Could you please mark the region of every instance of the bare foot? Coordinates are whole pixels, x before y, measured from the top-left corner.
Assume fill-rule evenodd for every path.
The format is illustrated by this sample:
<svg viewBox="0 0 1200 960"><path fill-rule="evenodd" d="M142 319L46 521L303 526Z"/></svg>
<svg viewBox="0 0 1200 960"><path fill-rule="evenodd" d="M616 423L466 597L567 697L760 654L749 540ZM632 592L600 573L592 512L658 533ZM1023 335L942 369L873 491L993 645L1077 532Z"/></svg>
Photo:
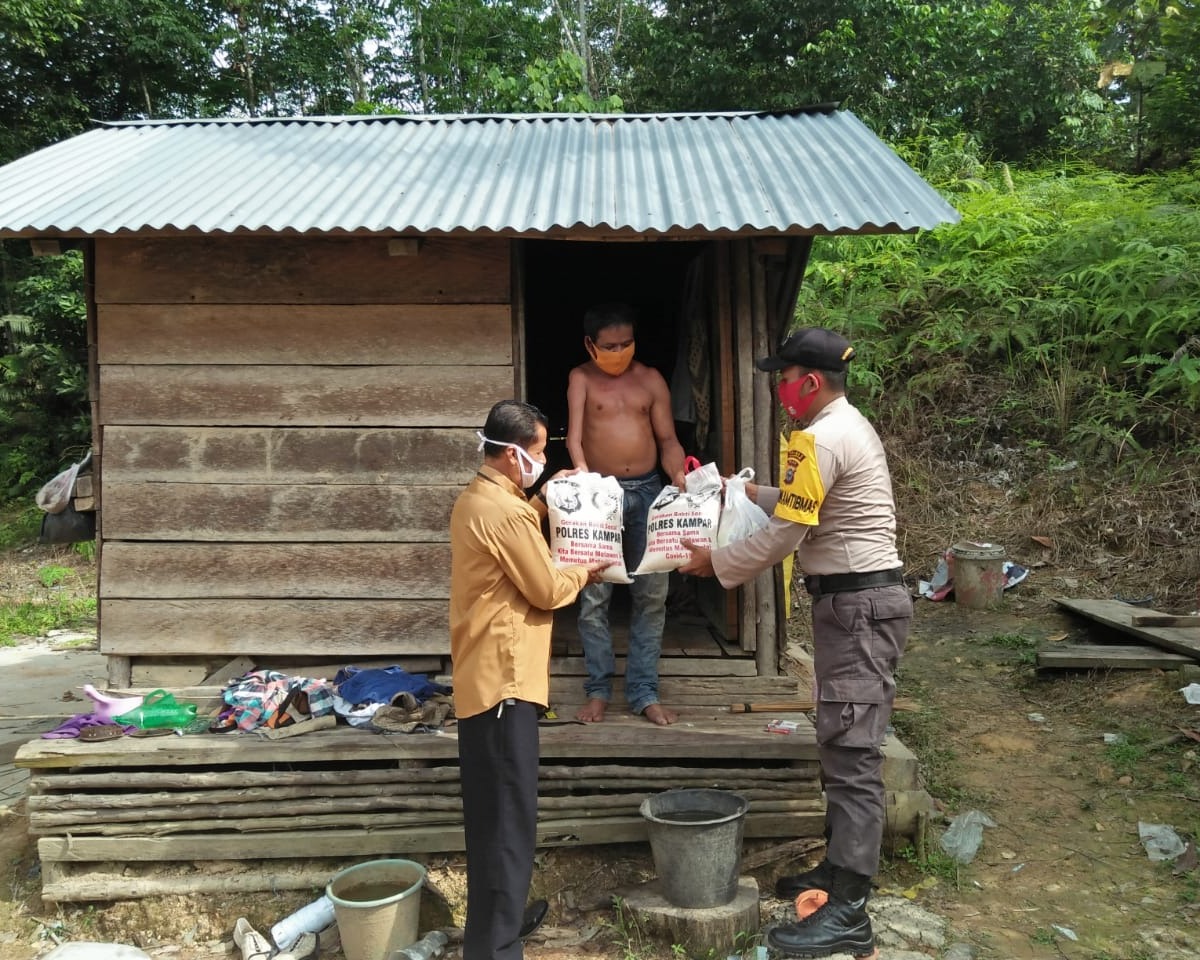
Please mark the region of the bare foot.
<svg viewBox="0 0 1200 960"><path fill-rule="evenodd" d="M649 705L642 711L642 716L651 722L657 725L669 725L674 723L678 718L677 714L666 708L661 704L656 702Z"/></svg>
<svg viewBox="0 0 1200 960"><path fill-rule="evenodd" d="M604 718L607 702L603 700L592 698L576 712L575 718L586 723L602 722Z"/></svg>

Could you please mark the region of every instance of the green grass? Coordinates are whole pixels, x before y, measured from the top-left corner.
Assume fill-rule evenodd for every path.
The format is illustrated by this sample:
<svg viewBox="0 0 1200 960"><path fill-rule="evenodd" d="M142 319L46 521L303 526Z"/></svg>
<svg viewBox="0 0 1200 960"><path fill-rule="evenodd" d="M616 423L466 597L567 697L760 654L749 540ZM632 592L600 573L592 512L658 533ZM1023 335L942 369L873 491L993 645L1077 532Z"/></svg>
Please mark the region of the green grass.
<svg viewBox="0 0 1200 960"><path fill-rule="evenodd" d="M0 603L0 646L13 646L20 637L42 637L51 630L74 626L96 615L96 602L94 598L72 598L64 596L52 596L45 600L27 599Z"/></svg>
<svg viewBox="0 0 1200 960"><path fill-rule="evenodd" d="M0 507L0 550L6 550L31 543L37 539L43 514L34 504L10 503Z"/></svg>
<svg viewBox="0 0 1200 960"><path fill-rule="evenodd" d="M42 585L48 589L58 586L66 580L75 575L75 571L67 567L52 564L39 568L37 576Z"/></svg>

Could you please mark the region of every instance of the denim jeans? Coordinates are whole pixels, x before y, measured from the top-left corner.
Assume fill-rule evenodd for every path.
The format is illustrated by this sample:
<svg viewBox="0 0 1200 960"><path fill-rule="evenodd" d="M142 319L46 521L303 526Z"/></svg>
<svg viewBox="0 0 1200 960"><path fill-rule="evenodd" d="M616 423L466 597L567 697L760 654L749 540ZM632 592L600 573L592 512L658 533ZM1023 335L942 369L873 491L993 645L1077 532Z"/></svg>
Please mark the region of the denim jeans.
<svg viewBox="0 0 1200 960"><path fill-rule="evenodd" d="M631 598L630 634L625 674L625 698L632 712L639 715L647 706L658 702L658 662L661 652L669 574L654 573L634 577L629 587ZM610 582L586 586L581 592L578 625L588 676L583 688L588 699L611 700L615 661L609 624L609 606L614 586ZM643 476L619 480L624 492L623 509L623 549L626 566L631 574L641 561L645 549L647 517L650 506L663 487L657 472Z"/></svg>

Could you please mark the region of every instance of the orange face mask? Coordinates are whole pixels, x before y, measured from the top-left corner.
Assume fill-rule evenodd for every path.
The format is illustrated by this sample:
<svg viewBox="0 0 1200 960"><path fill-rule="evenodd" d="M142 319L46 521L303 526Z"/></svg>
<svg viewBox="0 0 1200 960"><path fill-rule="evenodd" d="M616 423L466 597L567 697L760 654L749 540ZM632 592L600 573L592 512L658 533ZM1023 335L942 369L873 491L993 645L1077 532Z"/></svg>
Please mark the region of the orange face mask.
<svg viewBox="0 0 1200 960"><path fill-rule="evenodd" d="M621 375L631 364L635 350L635 344L631 344L618 351L602 351L597 349L594 344L589 343L587 347L589 353L601 371L608 375L615 377Z"/></svg>

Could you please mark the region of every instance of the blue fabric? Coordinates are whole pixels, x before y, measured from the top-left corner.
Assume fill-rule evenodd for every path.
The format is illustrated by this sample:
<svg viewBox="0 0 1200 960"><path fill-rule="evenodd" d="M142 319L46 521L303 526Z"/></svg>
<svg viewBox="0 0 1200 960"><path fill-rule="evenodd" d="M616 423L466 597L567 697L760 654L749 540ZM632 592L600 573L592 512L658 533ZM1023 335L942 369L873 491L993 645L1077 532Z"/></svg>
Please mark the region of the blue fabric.
<svg viewBox="0 0 1200 960"><path fill-rule="evenodd" d="M631 602L630 636L625 675L625 699L631 711L638 715L650 704L658 702L658 662L660 658L669 580L669 573L635 575L629 587ZM609 582L586 586L581 592L578 625L588 676L584 686L587 698L611 701L615 664L609 622L609 608L613 587ZM645 552L648 510L663 487L658 473L620 481L624 493L623 518L623 549L627 571L635 570Z"/></svg>
<svg viewBox="0 0 1200 960"><path fill-rule="evenodd" d="M345 667L338 671L333 682L339 696L350 704L377 703L390 703L399 693L410 693L419 701L423 701L431 696L448 692L448 688L432 682L423 674L410 674L398 665L384 668L361 669L354 667Z"/></svg>

